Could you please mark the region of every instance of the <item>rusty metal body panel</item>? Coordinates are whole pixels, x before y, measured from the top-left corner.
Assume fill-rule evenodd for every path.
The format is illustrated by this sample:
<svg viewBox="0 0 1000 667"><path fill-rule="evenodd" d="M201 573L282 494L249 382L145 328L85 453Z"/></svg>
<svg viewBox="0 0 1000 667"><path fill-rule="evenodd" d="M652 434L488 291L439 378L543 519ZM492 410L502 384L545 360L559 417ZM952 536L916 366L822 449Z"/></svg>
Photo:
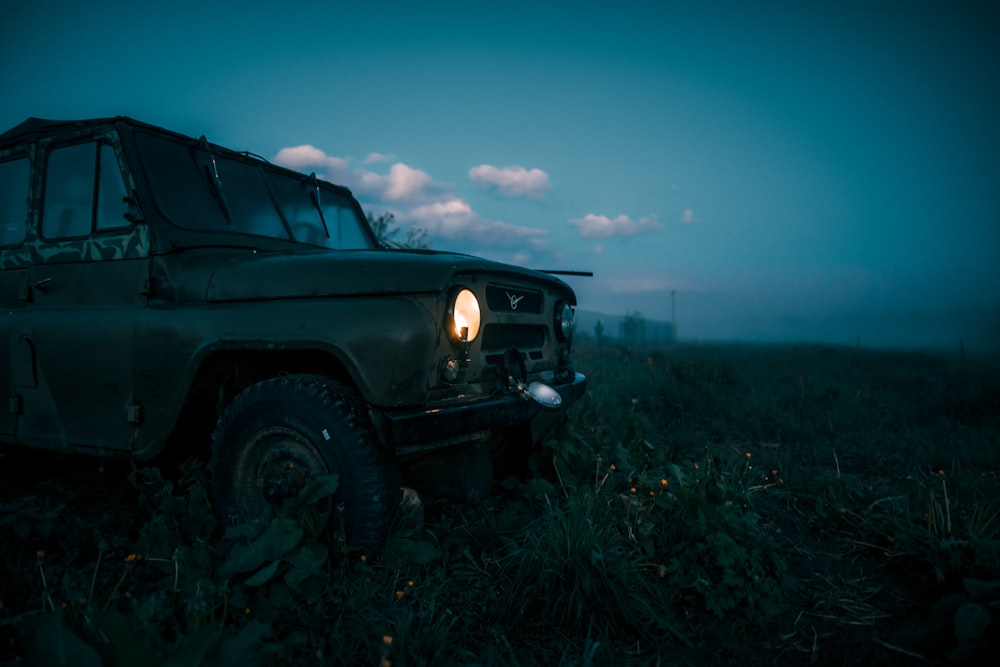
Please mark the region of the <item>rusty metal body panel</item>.
<svg viewBox="0 0 1000 667"><path fill-rule="evenodd" d="M271 165L261 159L124 118L71 122L30 120L0 136L0 309L0 440L33 447L137 457L155 456L188 422L212 424L229 399L253 382L289 372L325 374L353 387L367 404L378 435L387 447L457 439L534 421L540 411L512 390L516 382L545 381L562 390L568 403L581 394L586 381L569 367L570 338L558 331L560 309L576 305L572 289L553 276L460 254L385 249L376 242L356 201L347 189ZM472 291L482 306L481 333L470 341L448 333L454 295L460 287Z"/></svg>

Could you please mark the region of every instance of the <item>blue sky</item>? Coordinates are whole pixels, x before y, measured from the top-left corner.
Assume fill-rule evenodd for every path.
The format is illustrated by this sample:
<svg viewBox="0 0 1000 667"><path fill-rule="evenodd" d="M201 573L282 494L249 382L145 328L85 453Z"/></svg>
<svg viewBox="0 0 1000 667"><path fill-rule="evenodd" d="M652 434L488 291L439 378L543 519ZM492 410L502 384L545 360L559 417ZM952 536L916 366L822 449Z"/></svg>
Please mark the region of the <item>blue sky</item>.
<svg viewBox="0 0 1000 667"><path fill-rule="evenodd" d="M1000 75L1000 11L978 2L661 2L389 2L50 2L39 0L6 9L0 28L0 125L5 129L31 116L62 118L126 115L319 173L353 188L365 208L429 230L432 245L540 268L593 270L594 278L571 278L584 310L670 319L670 291L677 294L678 333L684 338L762 340L801 338L849 343L956 345L960 336L980 344L1000 342Z"/></svg>

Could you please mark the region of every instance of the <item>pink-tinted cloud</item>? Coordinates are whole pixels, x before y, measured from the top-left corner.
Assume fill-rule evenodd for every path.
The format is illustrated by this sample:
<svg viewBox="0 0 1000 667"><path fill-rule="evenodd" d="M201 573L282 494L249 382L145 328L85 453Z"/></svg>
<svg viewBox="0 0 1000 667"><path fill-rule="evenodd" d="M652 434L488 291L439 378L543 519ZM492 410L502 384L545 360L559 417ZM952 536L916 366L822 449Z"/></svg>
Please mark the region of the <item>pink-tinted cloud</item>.
<svg viewBox="0 0 1000 667"><path fill-rule="evenodd" d="M527 169L521 166L509 166L501 168L490 165L484 164L472 168L469 172L469 178L474 183L494 188L503 195L514 197L525 197L533 199L541 199L549 188L549 177L545 172L537 168Z"/></svg>
<svg viewBox="0 0 1000 667"><path fill-rule="evenodd" d="M582 218L570 221L570 224L576 226L582 238L597 239L620 237L629 237L660 230L661 226L656 220L655 216L642 217L637 220L633 220L626 215L619 215L613 219L603 215L589 214Z"/></svg>
<svg viewBox="0 0 1000 667"><path fill-rule="evenodd" d="M402 218L414 220L416 224L427 230L430 235L454 241L460 241L480 247L494 247L511 248L527 244L531 241L546 236L546 232L539 229L497 221L485 220L478 216L464 199L452 198L420 206L402 214Z"/></svg>
<svg viewBox="0 0 1000 667"><path fill-rule="evenodd" d="M383 197L389 201L412 200L421 198L434 184L429 174L421 170L414 169L402 162L391 165L390 171L384 182Z"/></svg>
<svg viewBox="0 0 1000 667"><path fill-rule="evenodd" d="M445 186L436 182L425 172L398 161L391 166L388 174L382 174L360 167L352 168L349 161L343 158L326 155L323 151L310 145L282 148L273 160L277 164L301 171L317 171L325 180L350 187L355 193L390 203L406 203L415 204L434 199L446 190Z"/></svg>
<svg viewBox="0 0 1000 667"><path fill-rule="evenodd" d="M390 167L388 174L379 174L369 170L358 168L352 172L353 178L348 186L359 194L393 204L401 203L414 205L438 198L447 188L443 185L435 182L426 172L411 167L400 161Z"/></svg>
<svg viewBox="0 0 1000 667"><path fill-rule="evenodd" d="M689 208L684 210L681 217L681 222L685 224L693 224L701 220L695 216L694 210Z"/></svg>
<svg viewBox="0 0 1000 667"><path fill-rule="evenodd" d="M310 145L302 145L281 149L273 159L275 163L295 170L304 172L315 171L319 172L330 181L338 183L343 183L350 173L349 164L346 159L326 155L322 150Z"/></svg>

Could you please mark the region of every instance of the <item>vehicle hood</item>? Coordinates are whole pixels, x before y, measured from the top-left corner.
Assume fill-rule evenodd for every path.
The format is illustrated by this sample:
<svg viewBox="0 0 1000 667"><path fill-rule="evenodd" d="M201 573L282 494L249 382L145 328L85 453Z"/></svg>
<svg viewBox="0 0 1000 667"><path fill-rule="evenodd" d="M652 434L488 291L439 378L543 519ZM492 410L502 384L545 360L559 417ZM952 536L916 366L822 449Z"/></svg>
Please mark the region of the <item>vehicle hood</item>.
<svg viewBox="0 0 1000 667"><path fill-rule="evenodd" d="M204 298L211 302L389 294L435 293L444 290L452 284L456 276L473 275L505 276L509 279L527 280L572 294L571 289L560 280L545 273L465 255L433 251L383 250L355 250L347 251L307 250L306 251L246 252L224 256L209 254L201 256L195 263L201 263L207 279ZM192 274L189 265L184 273Z"/></svg>

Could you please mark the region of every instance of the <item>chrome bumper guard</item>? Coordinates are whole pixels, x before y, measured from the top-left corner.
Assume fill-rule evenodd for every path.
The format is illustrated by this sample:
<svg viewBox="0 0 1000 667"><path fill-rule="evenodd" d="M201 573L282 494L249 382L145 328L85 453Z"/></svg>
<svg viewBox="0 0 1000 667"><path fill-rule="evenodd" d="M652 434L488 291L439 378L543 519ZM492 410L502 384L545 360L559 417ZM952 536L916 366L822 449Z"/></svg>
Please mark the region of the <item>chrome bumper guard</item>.
<svg viewBox="0 0 1000 667"><path fill-rule="evenodd" d="M543 410L557 409L563 410L584 395L586 388L586 376L576 372L572 381L551 386L533 383L555 391L561 399L560 405L554 406L551 393L538 387L512 391L495 397L467 404L425 410L385 412L382 416L382 428L376 427L383 440L395 447L433 441L440 441L485 430L528 422Z"/></svg>

